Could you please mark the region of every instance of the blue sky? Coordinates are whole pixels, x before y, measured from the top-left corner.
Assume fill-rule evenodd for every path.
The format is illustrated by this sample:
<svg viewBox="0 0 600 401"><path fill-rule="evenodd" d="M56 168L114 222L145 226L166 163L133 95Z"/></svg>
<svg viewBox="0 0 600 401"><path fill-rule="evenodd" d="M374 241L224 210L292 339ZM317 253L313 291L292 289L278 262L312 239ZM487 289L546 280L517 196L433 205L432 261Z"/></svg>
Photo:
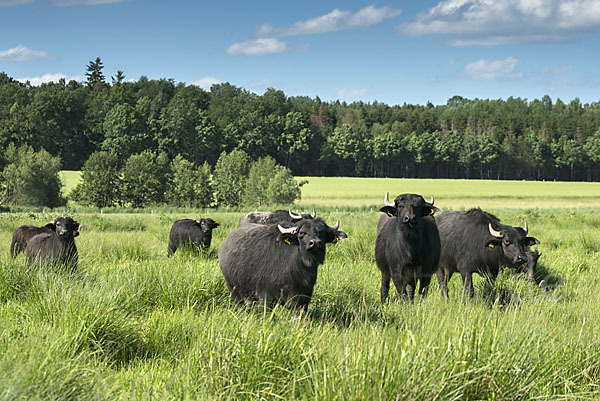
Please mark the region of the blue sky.
<svg viewBox="0 0 600 401"><path fill-rule="evenodd" d="M209 89L212 83L227 82L260 94L269 87L283 90L289 96L318 96L323 100L382 102L389 104L443 104L454 95L472 98L505 99L510 96L531 100L547 94L567 102L578 96L583 103L600 101L600 0L467 0L370 2L350 1L280 1L24 0L0 0L0 70L17 79L35 84L60 78L84 80L86 64L100 56L108 79L121 69L129 81L144 75L151 79L168 78Z"/></svg>

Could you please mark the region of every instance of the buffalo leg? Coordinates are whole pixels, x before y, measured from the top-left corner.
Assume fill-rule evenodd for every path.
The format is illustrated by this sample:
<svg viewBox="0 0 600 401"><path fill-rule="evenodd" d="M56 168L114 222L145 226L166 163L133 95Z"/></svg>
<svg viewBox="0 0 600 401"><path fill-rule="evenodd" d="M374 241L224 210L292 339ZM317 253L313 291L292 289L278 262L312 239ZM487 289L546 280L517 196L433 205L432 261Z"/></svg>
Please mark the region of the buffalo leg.
<svg viewBox="0 0 600 401"><path fill-rule="evenodd" d="M390 276L389 272L383 272L382 270L381 287L380 291L381 301L384 304L388 296L390 283L391 276Z"/></svg>
<svg viewBox="0 0 600 401"><path fill-rule="evenodd" d="M397 296L398 294L398 299L399 301L403 299L405 294L405 281L403 278L401 273L396 271L392 271L392 279L396 288Z"/></svg>
<svg viewBox="0 0 600 401"><path fill-rule="evenodd" d="M411 302L413 302L414 298L415 291L416 285L416 280L414 276L415 275L409 275L411 276L407 277L406 284L406 295Z"/></svg>
<svg viewBox="0 0 600 401"><path fill-rule="evenodd" d="M449 299L447 285L453 274L453 272L445 270L446 269L439 269L436 273L441 294L442 298L444 298L447 302Z"/></svg>
<svg viewBox="0 0 600 401"><path fill-rule="evenodd" d="M466 298L468 294L469 298L473 298L474 296L474 289L472 279L472 272L466 272L468 273L461 274L463 282L464 294L465 299Z"/></svg>
<svg viewBox="0 0 600 401"><path fill-rule="evenodd" d="M418 295L419 293L419 299L422 300L427 296L428 291L431 279L431 277L422 277L419 281L419 290Z"/></svg>

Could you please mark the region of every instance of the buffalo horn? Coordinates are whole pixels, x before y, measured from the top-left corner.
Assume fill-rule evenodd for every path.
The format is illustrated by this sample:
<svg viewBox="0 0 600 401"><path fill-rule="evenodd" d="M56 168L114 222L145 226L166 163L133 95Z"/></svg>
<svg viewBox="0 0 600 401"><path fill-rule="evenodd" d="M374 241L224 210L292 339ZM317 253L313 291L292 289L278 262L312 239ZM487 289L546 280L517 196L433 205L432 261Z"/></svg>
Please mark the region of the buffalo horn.
<svg viewBox="0 0 600 401"><path fill-rule="evenodd" d="M297 219L302 219L302 216L300 215L298 215L294 213L290 210L288 210L289 214L289 215L292 219L299 220Z"/></svg>
<svg viewBox="0 0 600 401"><path fill-rule="evenodd" d="M294 227L286 228L278 224L278 228L281 233L284 234L295 234L297 230L298 227Z"/></svg>
<svg viewBox="0 0 600 401"><path fill-rule="evenodd" d="M433 207L434 203L434 196L432 196L431 199L430 203Z"/></svg>
<svg viewBox="0 0 600 401"><path fill-rule="evenodd" d="M330 228L333 230L338 230L340 225L340 223L338 219L335 225Z"/></svg>
<svg viewBox="0 0 600 401"><path fill-rule="evenodd" d="M501 233L501 232L494 230L490 222L489 225L489 231L491 235L498 238L502 238L504 236Z"/></svg>
<svg viewBox="0 0 600 401"><path fill-rule="evenodd" d="M526 220L525 222L524 228L525 234L526 236L528 232L528 225Z"/></svg>
<svg viewBox="0 0 600 401"><path fill-rule="evenodd" d="M311 215L311 216L313 219L316 218L316 212L314 207Z"/></svg>
<svg viewBox="0 0 600 401"><path fill-rule="evenodd" d="M388 206L394 207L396 203L390 202L389 197L389 192L387 192L384 199L384 203L387 207Z"/></svg>

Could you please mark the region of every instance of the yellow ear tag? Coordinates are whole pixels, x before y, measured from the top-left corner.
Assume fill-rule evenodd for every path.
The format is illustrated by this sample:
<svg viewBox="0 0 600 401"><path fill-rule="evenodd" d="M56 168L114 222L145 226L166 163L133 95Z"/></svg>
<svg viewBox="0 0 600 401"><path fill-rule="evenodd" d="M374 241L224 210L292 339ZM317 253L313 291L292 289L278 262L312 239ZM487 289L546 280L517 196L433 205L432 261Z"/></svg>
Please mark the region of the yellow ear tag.
<svg viewBox="0 0 600 401"><path fill-rule="evenodd" d="M493 249L494 248L494 244L492 243L491 243L488 245L490 249Z"/></svg>
<svg viewBox="0 0 600 401"><path fill-rule="evenodd" d="M338 242L339 238L338 237L334 237L333 241L331 242L334 244Z"/></svg>
<svg viewBox="0 0 600 401"><path fill-rule="evenodd" d="M289 238L285 238L284 241L286 244L291 245L291 240L290 242Z"/></svg>
<svg viewBox="0 0 600 401"><path fill-rule="evenodd" d="M391 212L387 212L387 213L389 217L393 217L393 214Z"/></svg>

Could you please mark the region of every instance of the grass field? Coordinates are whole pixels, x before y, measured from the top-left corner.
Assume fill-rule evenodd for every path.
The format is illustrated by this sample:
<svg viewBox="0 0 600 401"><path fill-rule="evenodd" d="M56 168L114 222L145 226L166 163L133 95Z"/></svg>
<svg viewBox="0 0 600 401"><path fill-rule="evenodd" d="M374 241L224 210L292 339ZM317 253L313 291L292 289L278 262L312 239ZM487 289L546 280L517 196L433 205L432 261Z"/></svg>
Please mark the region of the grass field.
<svg viewBox="0 0 600 401"><path fill-rule="evenodd" d="M44 269L26 269L22 255L12 261L8 251L12 232L18 224L42 224L62 213L0 213L0 322L0 399L131 400L261 399L338 400L472 400L587 399L600 397L600 283L599 186L591 184L410 180L309 179L299 209L316 204L319 215L332 225L337 219L350 237L328 248L326 262L321 268L308 314L301 316L281 308L265 315L255 310L238 310L230 300L219 269L216 250L244 213L209 211L198 212L98 213L67 212L85 225L77 240L81 268L72 274ZM462 303L459 277L450 282L450 303L442 302L434 282L427 300L413 305L394 301L384 305L379 302L380 273L375 266L373 252L377 211L386 191L432 194L442 209L482 205L508 224L521 225L527 219L531 234L542 240L537 285L505 269L493 287L477 277L475 300ZM166 257L168 232L174 219L210 216L223 225L214 232L212 251L198 255L178 251L171 260Z"/></svg>

